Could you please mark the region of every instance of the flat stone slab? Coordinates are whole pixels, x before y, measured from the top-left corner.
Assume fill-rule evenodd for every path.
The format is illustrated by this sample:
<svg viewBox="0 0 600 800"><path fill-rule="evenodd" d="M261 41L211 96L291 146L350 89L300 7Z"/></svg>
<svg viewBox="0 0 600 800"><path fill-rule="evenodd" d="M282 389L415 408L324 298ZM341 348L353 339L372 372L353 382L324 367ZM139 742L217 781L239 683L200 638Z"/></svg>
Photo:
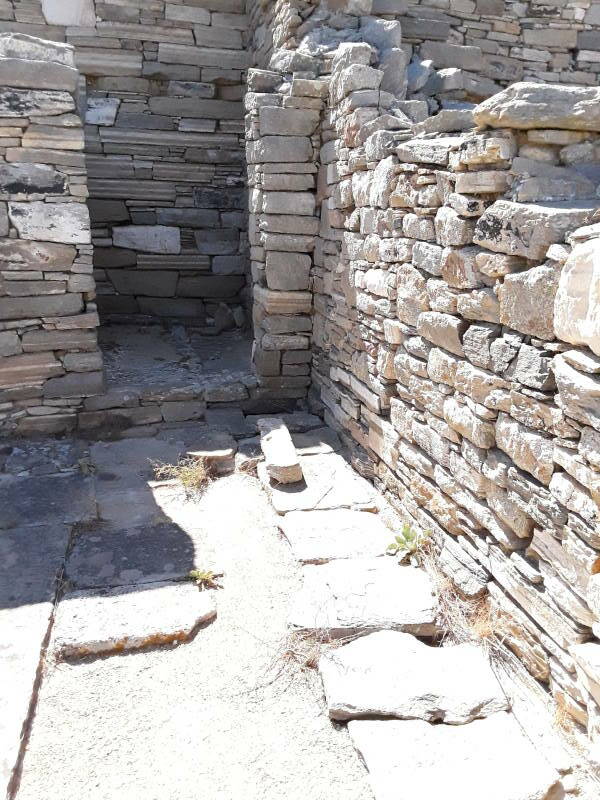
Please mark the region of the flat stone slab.
<svg viewBox="0 0 600 800"><path fill-rule="evenodd" d="M193 569L210 569L217 571L213 558L202 552L197 554L194 538L177 524L168 522L155 525L143 525L135 527L113 527L109 525L102 525L79 532L67 563L67 576L77 589L101 587L113 587L182 579Z"/></svg>
<svg viewBox="0 0 600 800"><path fill-rule="evenodd" d="M4 797L18 758L23 725L27 718L44 640L46 635L53 607L51 602L38 603L0 610L0 696L0 795Z"/></svg>
<svg viewBox="0 0 600 800"><path fill-rule="evenodd" d="M51 649L58 658L78 658L90 655L115 653L164 644L186 641L192 637L200 625L213 619L216 615L215 591L200 591L191 581L172 584L166 583L153 584L152 588L123 587L119 589L74 592L67 595L58 606L53 631Z"/></svg>
<svg viewBox="0 0 600 800"><path fill-rule="evenodd" d="M307 456L300 456L300 462L305 480L295 485L270 486L264 463L258 466L258 474L270 493L272 505L278 513L283 514L298 510L324 510L338 508L361 508L367 510L376 510L375 490L366 480L357 474L341 455L334 453Z"/></svg>
<svg viewBox="0 0 600 800"><path fill-rule="evenodd" d="M5 609L34 603L52 602L54 598L57 574L64 561L69 541L70 528L66 525L56 523L42 526L23 526L0 533L0 608Z"/></svg>
<svg viewBox="0 0 600 800"><path fill-rule="evenodd" d="M376 557L384 555L387 548L393 540L393 534L376 514L348 509L336 509L323 511L300 511L287 513L281 520L280 527L289 542L295 557L300 562L310 564L322 564L335 559Z"/></svg>
<svg viewBox="0 0 600 800"><path fill-rule="evenodd" d="M348 726L354 744L366 764L376 800L431 800L438 798L473 800L556 800L563 797L558 774L542 757L525 737L514 718L509 713L499 713L463 726L435 725L419 720L352 720Z"/></svg>
<svg viewBox="0 0 600 800"><path fill-rule="evenodd" d="M339 452L342 448L341 442L336 432L330 428L326 427L322 427L308 431L299 433L293 433L292 438L293 442L299 455L312 455L324 453Z"/></svg>
<svg viewBox="0 0 600 800"><path fill-rule="evenodd" d="M80 474L60 474L58 475L0 479L0 531L23 525L24 522L33 521L38 525L52 525L58 523L72 523L92 521L96 516L96 508L93 493L92 480Z"/></svg>
<svg viewBox="0 0 600 800"><path fill-rule="evenodd" d="M462 724L509 708L508 701L482 649L471 644L443 647L433 647L423 643L410 634L388 630L376 632L356 640L340 648L328 650L320 659L319 668L323 681L330 717L339 720L378 716Z"/></svg>
<svg viewBox="0 0 600 800"><path fill-rule="evenodd" d="M394 559L374 558L339 560L321 565L308 565L303 568L302 586L293 603L290 615L290 624L297 629L315 631L334 637L385 629L401 630L422 635L431 635L436 632L437 602L430 578L423 570L398 565Z"/></svg>
<svg viewBox="0 0 600 800"><path fill-rule="evenodd" d="M93 445L90 450L90 459L94 468L97 486L107 486L113 482L121 487L127 485L139 486L148 480L153 479L155 474L154 464L176 464L185 449L183 443L177 442L167 442L152 438L140 438L138 439L128 439L112 442L100 442Z"/></svg>

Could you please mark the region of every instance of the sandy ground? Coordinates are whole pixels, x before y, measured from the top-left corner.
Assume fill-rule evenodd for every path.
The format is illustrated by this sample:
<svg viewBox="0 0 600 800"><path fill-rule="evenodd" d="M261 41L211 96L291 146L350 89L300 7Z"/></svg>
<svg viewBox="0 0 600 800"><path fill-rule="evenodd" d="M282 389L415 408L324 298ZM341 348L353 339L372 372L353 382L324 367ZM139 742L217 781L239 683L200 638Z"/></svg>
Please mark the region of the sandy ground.
<svg viewBox="0 0 600 800"><path fill-rule="evenodd" d="M300 576L288 546L276 528L276 517L255 478L235 474L214 483L193 509L226 573L218 597L218 618L187 645L47 667L25 760L18 800L103 800L116 797L137 800L326 800L365 800L372 798L365 770L353 748L345 727L335 727L326 715L319 676L285 657L288 608Z"/></svg>

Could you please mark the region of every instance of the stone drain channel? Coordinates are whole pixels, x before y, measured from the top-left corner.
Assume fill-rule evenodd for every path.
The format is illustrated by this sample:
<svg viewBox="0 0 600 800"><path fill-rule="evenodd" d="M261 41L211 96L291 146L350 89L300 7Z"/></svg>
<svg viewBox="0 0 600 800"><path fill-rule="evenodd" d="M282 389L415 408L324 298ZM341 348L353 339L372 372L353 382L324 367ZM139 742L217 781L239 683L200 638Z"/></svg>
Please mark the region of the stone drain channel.
<svg viewBox="0 0 600 800"><path fill-rule="evenodd" d="M541 743L525 736L509 690L481 647L471 643L438 647L439 607L432 580L423 569L401 565L384 554L392 538L390 511L370 484L347 464L337 435L309 414L285 415L305 477L300 485L271 484L264 462L258 463L258 479L237 473L261 455L256 419L231 410L227 427L217 432L198 425L163 431L156 437L87 444L79 441L10 443L0 448L1 675L14 690L0 710L1 773L11 798L74 797L197 798L198 781L207 780L202 797L301 798L359 798L427 800L438 796L500 800L554 800L575 789L572 760L552 733ZM175 481L153 481L153 463L175 463L187 453L203 454L222 475L200 499L187 497ZM293 641L319 643L318 674L288 660ZM202 591L184 578L192 569L214 571L222 588Z"/></svg>

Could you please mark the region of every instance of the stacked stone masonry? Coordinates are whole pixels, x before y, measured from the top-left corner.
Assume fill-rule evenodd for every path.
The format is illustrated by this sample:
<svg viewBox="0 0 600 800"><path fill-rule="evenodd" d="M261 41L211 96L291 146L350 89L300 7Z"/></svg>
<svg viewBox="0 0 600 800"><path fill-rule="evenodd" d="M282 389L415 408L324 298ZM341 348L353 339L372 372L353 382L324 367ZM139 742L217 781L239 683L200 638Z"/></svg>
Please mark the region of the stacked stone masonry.
<svg viewBox="0 0 600 800"><path fill-rule="evenodd" d="M332 60L328 102L323 121L320 175L321 225L314 258L313 395L323 405L326 421L343 432L355 446L356 463L370 474L411 526L432 532L442 567L462 593L473 598L487 593L495 610L506 619L503 639L596 742L600 741L599 607L598 602L600 466L598 269L600 224L595 223L600 179L599 90L520 82L475 107L436 96L442 111L419 122L423 100L403 91L400 99L383 90L388 54L359 43L341 45Z"/></svg>
<svg viewBox="0 0 600 800"><path fill-rule="evenodd" d="M85 168L83 125L77 113L77 89L79 81L72 47L20 35L0 35L0 155L0 427L18 425L22 433L60 432L74 428L83 397L103 391L102 356L98 349L96 329L99 322L96 306Z"/></svg>
<svg viewBox="0 0 600 800"><path fill-rule="evenodd" d="M242 256L246 244L241 212L247 196L256 379L217 396L227 404L271 396L290 403L305 397L343 437L359 470L373 479L410 526L433 533L439 564L463 595L490 598L504 640L600 748L600 297L599 280L600 91L596 88L600 49L600 3L541 4L470 0L418 4L403 0L248 0L245 18L236 0L77 2L78 20L65 21L59 0L0 3L4 28L71 42L88 83L88 160L96 250L109 260L95 272L108 311L166 313L165 296L149 304L154 271L192 280L180 263L189 242L222 241L228 228L240 232L236 252L209 252L211 281L236 279L232 295L170 297L212 323L223 301L237 324L245 273L219 274L216 258ZM244 31L248 48L202 43L202 12L209 14L212 30ZM187 135L205 137L205 179L192 179ZM94 314L92 287L74 292L80 303L72 318ZM12 412L18 378L5 370L4 412ZM1 319L6 341L25 341L24 324ZM248 192L241 191L241 137L244 111ZM143 278L122 293L112 280L118 271ZM99 220L94 208L101 200L124 217ZM187 96L186 84L214 86L211 97ZM220 104L210 116L206 102L237 103L235 117ZM10 212L11 242L26 224ZM156 115L173 128L140 128ZM106 408L102 400L86 399L86 414ZM66 371L69 362L57 346L51 357ZM127 123L148 138L129 140ZM57 316L26 321L43 328ZM213 130L183 129L213 120ZM210 210L215 225L195 225ZM235 164L221 160L224 151L238 154ZM242 103L243 71L249 63L246 94ZM149 194L169 185L169 199ZM103 198L96 191L103 180L111 182ZM128 167L133 177L105 171ZM53 203L49 189L35 202ZM38 383L64 376L34 375ZM212 50L219 64L204 64ZM238 66L222 60L235 52ZM90 249L77 256L89 265Z"/></svg>
<svg viewBox="0 0 600 800"><path fill-rule="evenodd" d="M244 325L248 268L243 113L243 93L248 54L244 44L247 25L243 0L209 0L201 2L120 0L114 3L89 0L16 0L0 3L0 31L17 31L74 45L77 66L84 77L87 97L81 100L86 122L86 150L99 311L102 317L137 314L193 320L195 325L218 330Z"/></svg>

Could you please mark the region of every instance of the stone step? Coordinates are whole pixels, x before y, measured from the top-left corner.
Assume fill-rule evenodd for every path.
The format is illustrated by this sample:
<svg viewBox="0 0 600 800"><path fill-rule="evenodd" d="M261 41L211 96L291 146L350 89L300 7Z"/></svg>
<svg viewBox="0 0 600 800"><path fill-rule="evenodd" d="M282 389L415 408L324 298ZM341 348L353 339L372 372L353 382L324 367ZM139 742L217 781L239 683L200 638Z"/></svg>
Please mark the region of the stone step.
<svg viewBox="0 0 600 800"><path fill-rule="evenodd" d="M151 588L141 589L138 585L114 589L71 592L60 602L56 614L51 643L51 649L57 658L79 658L91 655L116 653L152 646L186 641L191 638L199 627L217 616L215 591L201 591L191 582L153 584Z"/></svg>
<svg viewBox="0 0 600 800"><path fill-rule="evenodd" d="M271 487L265 465L259 465L258 474L269 493L274 508L280 514L301 510L348 508L376 510L375 490L367 481L356 473L339 453L328 453L299 457L305 481L291 486L282 485Z"/></svg>
<svg viewBox="0 0 600 800"><path fill-rule="evenodd" d="M348 726L352 738L368 769L375 800L432 800L437 797L456 800L558 800L564 796L558 774L533 747L511 715L507 713L499 713L463 726L433 725L421 720L352 720Z"/></svg>
<svg viewBox="0 0 600 800"><path fill-rule="evenodd" d="M306 564L322 564L335 559L376 557L384 555L393 538L393 534L376 514L346 509L334 509L323 511L302 511L292 512L284 516L280 523L280 527L288 541L297 560Z"/></svg>
<svg viewBox="0 0 600 800"><path fill-rule="evenodd" d="M426 636L432 635L437 631L436 620L438 605L430 578L423 570L398 565L394 559L373 558L340 560L321 565L308 565L303 568L301 588L292 605L289 622L293 628L316 632L327 637L339 637L385 629L400 630Z"/></svg>
<svg viewBox="0 0 600 800"><path fill-rule="evenodd" d="M476 645L467 643L448 647L434 647L424 644L410 634L394 631L379 631L354 641L340 648L328 650L320 659L319 670L323 680L330 717L341 720L378 716L425 720L429 722L440 721L450 724L461 724L508 709L508 701L490 666L484 651Z"/></svg>

